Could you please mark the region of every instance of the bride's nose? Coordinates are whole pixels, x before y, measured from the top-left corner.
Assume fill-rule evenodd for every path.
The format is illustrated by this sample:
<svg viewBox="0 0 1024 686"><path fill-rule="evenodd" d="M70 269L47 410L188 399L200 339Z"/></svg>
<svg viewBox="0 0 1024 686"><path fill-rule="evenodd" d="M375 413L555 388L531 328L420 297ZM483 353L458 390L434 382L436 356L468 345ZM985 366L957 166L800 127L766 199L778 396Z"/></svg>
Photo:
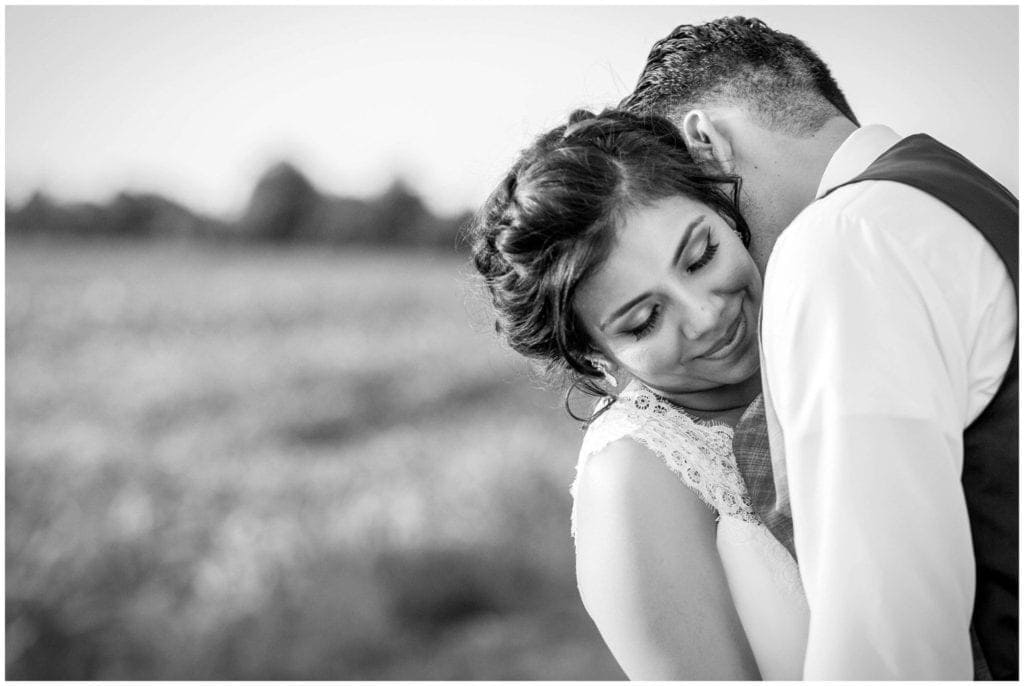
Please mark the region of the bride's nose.
<svg viewBox="0 0 1024 686"><path fill-rule="evenodd" d="M691 293L686 295L681 299L682 315L680 319L680 331L688 340L698 341L717 331L720 327L723 305L722 299L708 293L696 295Z"/></svg>

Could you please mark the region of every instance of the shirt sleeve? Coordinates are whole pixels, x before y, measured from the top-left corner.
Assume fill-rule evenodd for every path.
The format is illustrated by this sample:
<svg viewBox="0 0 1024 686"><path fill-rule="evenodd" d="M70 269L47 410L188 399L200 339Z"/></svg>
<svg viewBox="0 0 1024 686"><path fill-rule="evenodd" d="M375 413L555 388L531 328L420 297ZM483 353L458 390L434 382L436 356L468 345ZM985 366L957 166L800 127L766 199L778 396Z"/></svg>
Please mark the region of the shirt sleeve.
<svg viewBox="0 0 1024 686"><path fill-rule="evenodd" d="M761 331L766 402L782 434L779 448L784 454L798 560L811 614L804 672L806 680L971 680L973 672L969 633L975 586L973 553L966 505L960 482L967 376L963 344L956 319L942 301L933 274L899 240L897 232L878 230L860 218L818 216L787 229L777 244L767 272Z"/></svg>

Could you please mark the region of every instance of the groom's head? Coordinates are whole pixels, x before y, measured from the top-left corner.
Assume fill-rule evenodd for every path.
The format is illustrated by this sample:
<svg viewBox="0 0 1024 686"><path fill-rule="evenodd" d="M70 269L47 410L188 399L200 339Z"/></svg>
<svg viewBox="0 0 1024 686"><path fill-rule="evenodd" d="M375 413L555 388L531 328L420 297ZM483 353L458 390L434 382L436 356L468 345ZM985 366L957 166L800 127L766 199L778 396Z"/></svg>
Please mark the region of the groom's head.
<svg viewBox="0 0 1024 686"><path fill-rule="evenodd" d="M755 235L754 256L762 266L778 233L812 200L825 165L843 139L859 125L844 96L823 61L798 38L773 30L758 19L731 17L699 25L682 25L654 45L635 89L619 106L635 114L656 114L668 118L680 128L696 161L714 172L733 174L743 178L742 209Z"/></svg>

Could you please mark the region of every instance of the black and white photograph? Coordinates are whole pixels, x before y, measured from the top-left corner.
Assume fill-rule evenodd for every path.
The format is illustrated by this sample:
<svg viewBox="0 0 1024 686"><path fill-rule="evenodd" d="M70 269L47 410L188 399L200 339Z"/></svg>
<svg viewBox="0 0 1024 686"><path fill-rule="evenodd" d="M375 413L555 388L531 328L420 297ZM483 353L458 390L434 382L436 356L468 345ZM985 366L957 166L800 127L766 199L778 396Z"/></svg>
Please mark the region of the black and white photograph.
<svg viewBox="0 0 1024 686"><path fill-rule="evenodd" d="M11 681L1015 681L1019 680L1019 6L989 5L457 5L5 5L5 679Z"/></svg>

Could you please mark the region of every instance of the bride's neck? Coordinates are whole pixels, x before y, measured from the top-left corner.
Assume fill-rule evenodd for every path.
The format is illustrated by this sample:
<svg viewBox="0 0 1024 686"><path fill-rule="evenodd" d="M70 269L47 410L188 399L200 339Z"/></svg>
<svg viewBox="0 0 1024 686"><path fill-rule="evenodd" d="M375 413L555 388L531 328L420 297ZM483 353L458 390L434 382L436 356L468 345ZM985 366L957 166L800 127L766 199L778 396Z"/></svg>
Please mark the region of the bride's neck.
<svg viewBox="0 0 1024 686"><path fill-rule="evenodd" d="M662 396L698 417L722 421L735 424L746 408L761 391L760 373L756 373L748 379L735 385L723 386L703 391L681 394L666 394Z"/></svg>

